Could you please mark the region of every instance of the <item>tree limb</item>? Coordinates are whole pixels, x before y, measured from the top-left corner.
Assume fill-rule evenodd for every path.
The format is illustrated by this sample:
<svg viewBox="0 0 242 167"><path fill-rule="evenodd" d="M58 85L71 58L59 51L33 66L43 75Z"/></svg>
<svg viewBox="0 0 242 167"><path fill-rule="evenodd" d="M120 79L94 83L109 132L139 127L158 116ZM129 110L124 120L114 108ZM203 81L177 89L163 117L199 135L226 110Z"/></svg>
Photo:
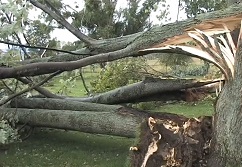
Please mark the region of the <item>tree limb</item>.
<svg viewBox="0 0 242 167"><path fill-rule="evenodd" d="M39 46L33 46L25 45L21 44L21 40L20 43L20 44L15 43L7 41L4 41L0 40L0 43L8 44L9 45L18 46L22 48L27 48L38 49L42 49L54 51L59 52L66 53L74 55L89 55L91 54L82 53L78 53L64 50L52 48L45 47Z"/></svg>
<svg viewBox="0 0 242 167"><path fill-rule="evenodd" d="M46 82L50 79L59 74L63 72L62 71L58 71L50 75L40 82L36 84L21 91L16 93L9 96L5 99L5 98L0 101L0 106L4 105L5 104L12 99L25 93L35 88L40 86Z"/></svg>
<svg viewBox="0 0 242 167"><path fill-rule="evenodd" d="M35 90L41 94L48 98L55 98L60 99L64 98L62 96L58 96L58 95L52 93L46 89L42 87L38 86L33 89ZM25 84L31 85L33 84L32 81L29 80L24 78L15 78Z"/></svg>
<svg viewBox="0 0 242 167"><path fill-rule="evenodd" d="M148 78L143 81L139 82L129 85L125 86L106 92L90 97L82 98L65 98L68 99L75 100L85 102L99 103L106 104L117 104L131 102L147 97L154 95L162 94L160 96L165 93L164 97L167 93L167 98L174 98L167 92L178 91L183 90L183 89L199 87L210 84L222 81L220 80L198 81L197 81L193 79L168 79L152 78Z"/></svg>
<svg viewBox="0 0 242 167"><path fill-rule="evenodd" d="M126 37L115 38L107 40L104 40L108 43L102 43L102 41L96 41L101 45L98 45L96 49L97 55L87 57L77 61L72 61L63 63L59 62L53 63L54 62L40 63L35 63L22 66L14 68L0 68L0 79L16 77L29 76L34 76L43 74L52 73L59 70L64 71L69 71L86 66L91 64L117 60L122 58L136 56L141 56L150 53L139 52L141 50L157 46L161 44L164 45L166 41L178 35L187 34L187 30L192 30L198 26L202 26L206 22L217 20L223 18L235 16L242 15L242 4L238 4L227 9L209 13L198 15L196 19L188 19L184 21L169 24L161 26L154 27L147 31L134 36L130 35L131 41ZM104 48L112 48L113 44L116 49L120 49L115 51L105 53L101 53L98 51L105 52L99 47L101 46ZM123 45L121 46L117 43L117 39L122 42ZM129 41L124 42L122 38ZM95 45L92 46L96 47Z"/></svg>
<svg viewBox="0 0 242 167"><path fill-rule="evenodd" d="M62 18L64 17L60 16L56 13L52 11L44 5L40 3L37 1L33 0L29 0L30 2L31 3L38 8L39 8L44 11L44 12L48 14L60 24L66 28L73 34L82 41L86 43L87 45L91 45L93 44L95 40L87 36L80 32L80 30L74 27L64 19Z"/></svg>

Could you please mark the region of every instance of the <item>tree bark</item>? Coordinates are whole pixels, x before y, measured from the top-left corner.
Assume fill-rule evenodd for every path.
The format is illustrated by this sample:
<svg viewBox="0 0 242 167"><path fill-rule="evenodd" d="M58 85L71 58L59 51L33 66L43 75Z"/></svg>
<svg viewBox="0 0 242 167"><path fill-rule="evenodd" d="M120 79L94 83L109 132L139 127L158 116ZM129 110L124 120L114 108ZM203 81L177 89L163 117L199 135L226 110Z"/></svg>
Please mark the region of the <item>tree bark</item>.
<svg viewBox="0 0 242 167"><path fill-rule="evenodd" d="M139 125L146 116L147 118L147 113L143 112L143 113L136 110L125 108L124 107L111 111L113 112L103 110L97 111L83 111L61 110L57 110L35 109L31 109L17 108L19 109L11 108L1 108L0 113L0 117L8 118L8 116L12 118L13 114L16 117L19 123L27 124L31 126L53 128L71 130L79 131L88 133L99 134L113 135L117 136L130 137L135 137L136 132Z"/></svg>
<svg viewBox="0 0 242 167"><path fill-rule="evenodd" d="M10 107L15 108L20 108L37 109L41 109L60 110L64 110L81 111L85 111L104 112L102 111L108 112L112 112L123 107L120 105L111 105L99 104L95 104L87 102L83 102L75 101L70 99L66 99L40 98L15 98L17 99L13 99L10 103Z"/></svg>
<svg viewBox="0 0 242 167"><path fill-rule="evenodd" d="M177 96L178 100L183 99L185 99L184 98L181 91L185 89L191 88L195 88L214 83L222 81L221 80L199 81L197 81L193 79L172 79L150 78L146 78L145 80L140 82L129 85L122 87L97 95L91 97L81 98L66 98L69 99L85 102L99 103L106 104L115 104L126 103L130 102L137 101L137 99L141 99L140 100L151 97L155 95L161 94L160 99L161 99L161 101L163 96L164 100L173 100L174 98L171 93L175 93L178 97ZM180 94L181 92L180 97L179 96L179 92ZM164 96L161 95L163 94Z"/></svg>
<svg viewBox="0 0 242 167"><path fill-rule="evenodd" d="M235 59L235 67L234 78L226 82L226 83L217 101L216 108L214 127L214 135L212 143L214 147L213 149L213 153L209 162L209 166L220 167L230 167L241 166L242 158L242 113L242 107L241 103L242 99L242 84L241 86L242 80L242 42L240 38Z"/></svg>

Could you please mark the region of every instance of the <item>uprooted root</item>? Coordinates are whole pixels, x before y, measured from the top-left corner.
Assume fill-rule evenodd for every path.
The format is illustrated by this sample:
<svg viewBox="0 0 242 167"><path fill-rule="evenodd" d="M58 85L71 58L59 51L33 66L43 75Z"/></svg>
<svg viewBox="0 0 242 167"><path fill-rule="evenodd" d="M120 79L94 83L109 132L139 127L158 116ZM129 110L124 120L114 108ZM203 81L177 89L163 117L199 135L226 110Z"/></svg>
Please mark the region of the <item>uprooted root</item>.
<svg viewBox="0 0 242 167"><path fill-rule="evenodd" d="M180 121L176 115L176 119L158 118L149 117L141 126L140 141L136 146L130 148L131 152L131 167L155 167L159 166L166 167L201 167L206 166L206 160L209 154L209 148L211 139L212 129L212 117L204 117L196 118L184 119L184 117L180 118L184 121Z"/></svg>

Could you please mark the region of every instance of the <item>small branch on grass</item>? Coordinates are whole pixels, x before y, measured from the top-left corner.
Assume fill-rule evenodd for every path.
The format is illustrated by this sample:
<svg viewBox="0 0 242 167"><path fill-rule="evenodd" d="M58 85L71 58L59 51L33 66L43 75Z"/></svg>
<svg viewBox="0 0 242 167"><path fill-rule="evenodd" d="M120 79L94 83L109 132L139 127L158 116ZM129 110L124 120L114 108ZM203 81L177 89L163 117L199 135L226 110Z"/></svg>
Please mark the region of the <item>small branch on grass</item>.
<svg viewBox="0 0 242 167"><path fill-rule="evenodd" d="M3 98L0 102L0 106L4 105L5 104L12 99L25 93L39 86L40 86L55 76L60 74L61 72L62 74L62 71L58 71L50 75L40 82L34 85L19 92L11 95L6 98Z"/></svg>

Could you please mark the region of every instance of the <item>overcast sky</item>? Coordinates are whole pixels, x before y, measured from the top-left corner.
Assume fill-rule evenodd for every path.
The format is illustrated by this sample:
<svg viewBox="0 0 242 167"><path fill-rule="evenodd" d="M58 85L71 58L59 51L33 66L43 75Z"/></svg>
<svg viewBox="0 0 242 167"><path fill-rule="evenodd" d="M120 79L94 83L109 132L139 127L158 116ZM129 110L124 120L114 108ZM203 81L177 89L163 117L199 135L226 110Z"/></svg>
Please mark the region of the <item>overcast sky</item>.
<svg viewBox="0 0 242 167"><path fill-rule="evenodd" d="M52 37L56 37L58 40L68 42L68 41L72 42L78 40L76 37L67 30L63 29L58 29L54 31L53 31L51 35ZM177 18L178 6L178 4L179 0L167 0L167 5L170 5L168 18L172 18L171 19L169 22L175 22ZM159 9L156 13L152 13L151 16L151 20L152 20L154 24L160 24L162 23L161 22L157 20L156 15L160 12L158 11L163 9ZM127 1L122 0L118 0L117 9L127 6L127 3L124 3ZM65 0L63 0L64 3L69 4L69 5L74 7L76 5L75 1ZM186 17L185 13L184 11L180 11L179 16L179 20L185 19ZM78 4L80 8L83 8L84 4L84 2L82 1L78 1ZM31 17L37 16L38 14L38 12L34 11L36 12L32 12ZM6 48L6 45L2 44L0 44L0 49L2 49ZM164 22L162 24L166 24L167 22L162 21ZM37 13L34 15L32 14Z"/></svg>

